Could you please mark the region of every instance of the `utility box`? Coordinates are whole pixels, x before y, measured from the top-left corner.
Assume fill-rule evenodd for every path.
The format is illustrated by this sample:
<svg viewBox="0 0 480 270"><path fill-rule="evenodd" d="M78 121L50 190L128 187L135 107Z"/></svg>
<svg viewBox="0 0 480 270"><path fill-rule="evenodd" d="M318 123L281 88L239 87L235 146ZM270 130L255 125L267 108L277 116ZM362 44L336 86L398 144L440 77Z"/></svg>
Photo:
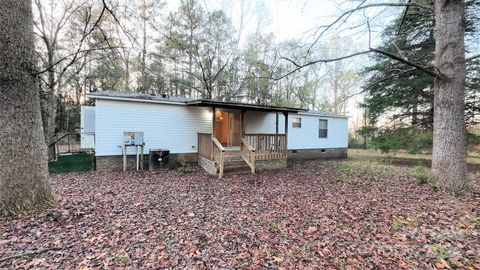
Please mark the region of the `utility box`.
<svg viewBox="0 0 480 270"><path fill-rule="evenodd" d="M123 134L123 144L126 145L138 145L136 146L144 145L143 134L143 132L136 132L128 131L124 131Z"/></svg>
<svg viewBox="0 0 480 270"><path fill-rule="evenodd" d="M155 170L167 168L169 161L169 152L171 151L164 149L150 149L149 154L149 169L150 171Z"/></svg>

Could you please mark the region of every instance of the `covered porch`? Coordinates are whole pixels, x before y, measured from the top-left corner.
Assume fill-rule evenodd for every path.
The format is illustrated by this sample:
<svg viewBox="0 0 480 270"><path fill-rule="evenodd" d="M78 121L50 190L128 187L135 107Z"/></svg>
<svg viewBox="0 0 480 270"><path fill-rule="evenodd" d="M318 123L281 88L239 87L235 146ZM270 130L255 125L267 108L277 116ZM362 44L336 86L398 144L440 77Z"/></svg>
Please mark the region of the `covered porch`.
<svg viewBox="0 0 480 270"><path fill-rule="evenodd" d="M205 100L201 100L193 102L187 104L191 106L206 106L211 107L212 113L212 133L198 133L198 143L197 145L199 165L210 173L223 177L225 167L237 157L249 167L250 172L254 174L257 170L258 164L263 163L267 161L282 160L286 161L288 153L288 118L289 114L297 113L303 109L252 104L234 103ZM246 126L248 122L246 116L247 112L259 112L275 114L275 132L259 130L263 132L247 133ZM280 115L283 116L283 123L280 123ZM281 124L283 127L283 133L280 133Z"/></svg>

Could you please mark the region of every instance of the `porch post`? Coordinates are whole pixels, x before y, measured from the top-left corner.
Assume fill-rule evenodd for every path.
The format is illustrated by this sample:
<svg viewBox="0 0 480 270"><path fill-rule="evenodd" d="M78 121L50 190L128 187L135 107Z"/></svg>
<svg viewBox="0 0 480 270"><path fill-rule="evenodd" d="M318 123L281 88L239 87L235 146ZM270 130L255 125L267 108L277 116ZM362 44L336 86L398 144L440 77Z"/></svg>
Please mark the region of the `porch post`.
<svg viewBox="0 0 480 270"><path fill-rule="evenodd" d="M279 114L277 110L276 115L276 120L275 124L276 134L274 141L274 148L277 153L280 151L282 151L282 149L280 149L280 140L278 135L279 133Z"/></svg>
<svg viewBox="0 0 480 270"><path fill-rule="evenodd" d="M214 138L215 136L215 121L216 123L215 119L216 109L215 107L212 107L212 130L211 137Z"/></svg>
<svg viewBox="0 0 480 270"><path fill-rule="evenodd" d="M285 155L289 154L288 153L288 112L283 112L285 119Z"/></svg>
<svg viewBox="0 0 480 270"><path fill-rule="evenodd" d="M246 111L244 110L242 110L241 113L240 117L241 121L241 134L242 138L244 137L245 133L245 115Z"/></svg>
<svg viewBox="0 0 480 270"><path fill-rule="evenodd" d="M279 132L279 115L277 111L276 114L276 124L275 122L276 126L276 134L280 133Z"/></svg>

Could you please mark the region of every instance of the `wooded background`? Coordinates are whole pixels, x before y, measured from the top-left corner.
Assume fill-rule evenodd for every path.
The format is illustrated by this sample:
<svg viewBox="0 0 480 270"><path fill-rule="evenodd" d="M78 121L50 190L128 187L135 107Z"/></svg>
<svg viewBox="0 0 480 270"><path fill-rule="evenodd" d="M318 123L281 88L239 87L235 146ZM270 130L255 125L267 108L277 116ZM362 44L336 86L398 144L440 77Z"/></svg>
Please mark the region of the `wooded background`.
<svg viewBox="0 0 480 270"><path fill-rule="evenodd" d="M39 59L40 91L44 131L47 143L58 133L78 132L80 105L86 104L85 95L94 91L113 90L160 94L300 107L345 114L357 114L351 126L360 133L352 133L351 145L368 145L387 150L399 148L405 138L410 138L420 142L413 151L431 148L433 120L433 76L379 53L362 54L356 58L302 65L321 59L336 59L354 51L363 51L363 44L355 42L349 35L330 29L333 33L316 41L314 46L302 38L279 41L267 26L270 22L268 7L260 1L225 2L221 10L210 10L205 1L181 0L177 6L154 0L117 0L108 2L67 0L34 0L34 29L37 37L36 48ZM435 14L414 6L406 6L388 26L383 29L377 49L428 66L433 62L435 46L434 30ZM465 120L466 127L473 133L479 120L480 102L480 62L478 58L468 62L467 69ZM479 1L466 1L466 53L478 50ZM227 11L239 7L239 18L233 22ZM433 6L433 1L426 0L419 3ZM255 28L247 27L247 22Z"/></svg>
<svg viewBox="0 0 480 270"><path fill-rule="evenodd" d="M223 10L209 10L203 2L194 0L182 0L178 7L173 8L162 2L153 0L122 1L110 1L105 5L99 1L86 1L66 0L62 1L34 0L35 29L39 62L43 122L47 141L57 133L72 132L79 129L79 106L85 102L85 93L107 90L128 91L157 94L164 93L169 95L303 107L346 114L348 98L360 87L357 61L342 61L326 64L325 68L317 66L309 66L289 76L279 79L295 67L295 63L286 59L299 59L306 61L320 57L337 57L342 53L341 48L352 49L355 44L349 37L334 36L324 41L321 49L307 52L308 47L301 39L278 42L273 33L266 31L266 26L269 22L266 7L252 1L241 1L240 19L235 25ZM255 26L254 31L245 32L246 20Z"/></svg>

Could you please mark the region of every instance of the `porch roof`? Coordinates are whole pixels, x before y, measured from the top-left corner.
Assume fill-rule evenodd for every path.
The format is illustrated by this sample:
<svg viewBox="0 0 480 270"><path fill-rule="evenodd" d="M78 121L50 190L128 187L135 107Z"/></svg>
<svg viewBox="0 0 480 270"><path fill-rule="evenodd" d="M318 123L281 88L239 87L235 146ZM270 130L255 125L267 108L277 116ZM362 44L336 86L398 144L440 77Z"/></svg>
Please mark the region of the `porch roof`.
<svg viewBox="0 0 480 270"><path fill-rule="evenodd" d="M275 112L282 112L297 113L303 111L307 111L306 109L298 108L287 107L267 105L256 104L235 102L218 101L202 99L187 101L186 104L188 106L193 106L212 107L229 109L244 110L256 111Z"/></svg>

